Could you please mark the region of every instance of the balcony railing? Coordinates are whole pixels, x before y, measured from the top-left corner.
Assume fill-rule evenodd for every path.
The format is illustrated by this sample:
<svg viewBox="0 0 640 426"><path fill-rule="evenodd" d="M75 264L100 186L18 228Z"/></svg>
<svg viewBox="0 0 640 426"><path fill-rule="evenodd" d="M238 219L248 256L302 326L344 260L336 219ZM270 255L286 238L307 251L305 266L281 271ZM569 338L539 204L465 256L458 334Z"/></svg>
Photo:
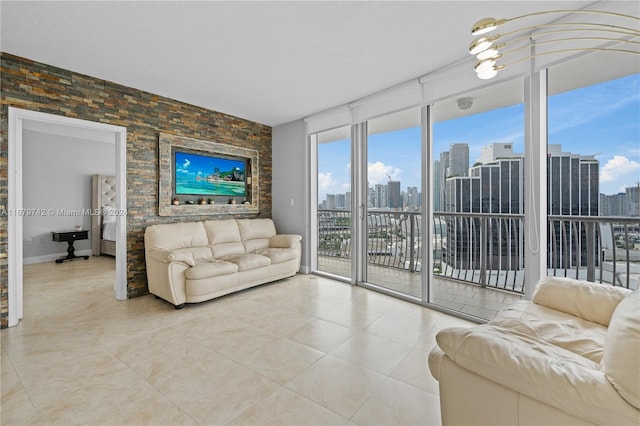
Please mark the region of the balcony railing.
<svg viewBox="0 0 640 426"><path fill-rule="evenodd" d="M434 276L520 293L524 292L524 264L525 240L523 215L464 213L438 213L433 216L433 233L431 247L433 255L433 272ZM548 216L547 247L548 275L577 278L637 289L640 278L640 218L577 216ZM421 214L416 212L382 211L370 210L367 214L367 260L369 264L418 272L422 270L422 255L424 235L421 231ZM324 210L318 210L319 236L318 255L343 258L351 258L351 213L346 210Z"/></svg>

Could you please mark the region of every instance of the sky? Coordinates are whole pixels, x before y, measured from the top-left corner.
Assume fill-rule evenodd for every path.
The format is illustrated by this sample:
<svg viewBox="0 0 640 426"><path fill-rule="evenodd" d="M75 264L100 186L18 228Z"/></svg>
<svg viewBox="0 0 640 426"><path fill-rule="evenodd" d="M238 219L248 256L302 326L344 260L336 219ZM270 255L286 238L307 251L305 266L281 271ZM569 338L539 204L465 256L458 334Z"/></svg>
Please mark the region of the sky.
<svg viewBox="0 0 640 426"><path fill-rule="evenodd" d="M185 153L180 152L176 152L176 172L203 176L207 176L213 173L215 168L219 168L221 173L224 172L228 172L234 168L240 168L240 170L244 170L244 162L239 160L233 160L209 156Z"/></svg>
<svg viewBox="0 0 640 426"><path fill-rule="evenodd" d="M552 96L548 98L548 128L550 144L562 144L562 151L595 156L600 166L600 193L613 194L624 191L625 187L636 186L640 180L640 73ZM513 143L515 153L524 153L524 105L517 105L434 124L434 159L438 159L440 152L447 151L451 143L469 143L470 166L477 161L482 147L492 143ZM369 135L368 156L368 176L369 186L386 183L389 179L400 180L403 192L412 186L420 187L420 127ZM327 193L344 193L350 190L350 156L349 141L345 140L319 145L318 170L319 201L324 200Z"/></svg>

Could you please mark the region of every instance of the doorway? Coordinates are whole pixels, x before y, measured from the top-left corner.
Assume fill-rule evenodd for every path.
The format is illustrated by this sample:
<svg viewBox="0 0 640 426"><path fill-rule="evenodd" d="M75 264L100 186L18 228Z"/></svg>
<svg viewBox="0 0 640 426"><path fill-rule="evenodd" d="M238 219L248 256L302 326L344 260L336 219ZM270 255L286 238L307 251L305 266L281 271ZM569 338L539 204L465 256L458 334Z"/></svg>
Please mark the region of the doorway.
<svg viewBox="0 0 640 426"><path fill-rule="evenodd" d="M23 187L23 133L26 128L53 126L60 126L74 131L79 135L89 132L97 132L114 140L115 145L116 209L126 212L126 128L112 125L9 107L8 183L8 327L16 326L23 315ZM118 215L116 219L116 271L114 287L116 300L125 300L127 296L126 271L126 215Z"/></svg>

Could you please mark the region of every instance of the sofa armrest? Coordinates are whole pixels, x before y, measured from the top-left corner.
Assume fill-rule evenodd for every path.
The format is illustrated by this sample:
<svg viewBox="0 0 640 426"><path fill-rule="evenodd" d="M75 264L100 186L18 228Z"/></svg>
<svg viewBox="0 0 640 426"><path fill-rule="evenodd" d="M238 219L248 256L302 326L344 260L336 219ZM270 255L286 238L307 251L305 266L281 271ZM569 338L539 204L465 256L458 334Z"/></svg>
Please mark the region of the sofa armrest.
<svg viewBox="0 0 640 426"><path fill-rule="evenodd" d="M294 248L295 244L301 241L302 237L296 234L277 234L270 238L269 247L272 248Z"/></svg>
<svg viewBox="0 0 640 426"><path fill-rule="evenodd" d="M640 410L635 409L622 398L595 363L563 349L538 340L533 337L509 334L499 327L486 324L469 328L454 327L440 331L436 337L439 346L446 356L456 364L480 376L577 417L596 424L636 424L640 418ZM447 378L439 376L440 382ZM436 367L438 363L433 363L432 367Z"/></svg>
<svg viewBox="0 0 640 426"><path fill-rule="evenodd" d="M147 255L152 259L163 263L180 262L184 263L190 266L195 266L195 261L192 254L187 253L183 252L175 252L170 250L158 249L147 249Z"/></svg>
<svg viewBox="0 0 640 426"><path fill-rule="evenodd" d="M631 290L605 284L601 284L561 277L546 277L537 284L533 297L534 303L559 311L608 327L612 315L618 304Z"/></svg>

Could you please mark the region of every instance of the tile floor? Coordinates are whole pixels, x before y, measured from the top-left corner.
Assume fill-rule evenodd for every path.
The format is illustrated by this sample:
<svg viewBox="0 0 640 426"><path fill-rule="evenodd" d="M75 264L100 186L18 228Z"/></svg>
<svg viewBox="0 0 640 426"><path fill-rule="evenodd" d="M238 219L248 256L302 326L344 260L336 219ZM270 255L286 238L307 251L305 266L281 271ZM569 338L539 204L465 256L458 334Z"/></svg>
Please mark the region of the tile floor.
<svg viewBox="0 0 640 426"><path fill-rule="evenodd" d="M373 425L439 425L440 419L437 382L429 375L426 360L438 330L449 326L472 325L466 321L367 290L313 275L301 275L179 310L151 296L116 302L112 288L115 263L109 257L94 257L89 260L61 264L49 263L24 266L24 318L17 327L1 330L1 425L53 424L178 425L186 424Z"/></svg>

